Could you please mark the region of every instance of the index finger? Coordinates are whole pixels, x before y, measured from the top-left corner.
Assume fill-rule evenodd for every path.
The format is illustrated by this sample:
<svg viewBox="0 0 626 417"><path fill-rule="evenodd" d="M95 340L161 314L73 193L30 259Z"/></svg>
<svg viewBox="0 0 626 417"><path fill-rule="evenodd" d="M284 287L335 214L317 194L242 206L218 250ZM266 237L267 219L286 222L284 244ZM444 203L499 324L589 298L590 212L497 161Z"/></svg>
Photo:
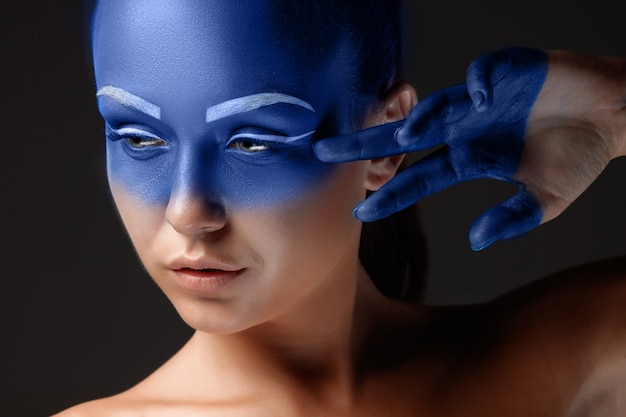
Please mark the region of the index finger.
<svg viewBox="0 0 626 417"><path fill-rule="evenodd" d="M321 161L328 162L344 162L360 160L373 159L406 153L410 151L408 147L399 145L396 140L397 132L404 126L404 120L380 125L345 135L320 139L313 144L313 150L316 155Z"/></svg>

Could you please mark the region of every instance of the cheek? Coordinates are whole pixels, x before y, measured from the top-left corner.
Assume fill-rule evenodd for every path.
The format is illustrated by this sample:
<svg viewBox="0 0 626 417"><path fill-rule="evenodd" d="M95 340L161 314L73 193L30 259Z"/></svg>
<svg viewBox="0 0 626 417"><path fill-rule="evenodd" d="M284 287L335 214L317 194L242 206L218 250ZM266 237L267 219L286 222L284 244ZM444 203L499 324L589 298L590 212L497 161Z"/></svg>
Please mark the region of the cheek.
<svg viewBox="0 0 626 417"><path fill-rule="evenodd" d="M156 155L142 160L131 157L128 152L127 145L120 141L115 142L107 140L106 150L107 162L107 173L110 187L114 194L121 195L125 194L139 204L150 207L160 205L168 202L171 186L171 174L170 170L173 165L174 159L172 153L164 152L160 155Z"/></svg>
<svg viewBox="0 0 626 417"><path fill-rule="evenodd" d="M244 215L253 220L248 223L257 225L248 230L256 230L257 241L271 242L273 244L257 248L262 252L262 257L270 258L278 254L285 260L297 260L298 269L312 262L311 268L316 267L315 263L325 263L352 244L358 245L360 233L360 222L356 221L352 214L355 207L365 196L363 181L364 172L361 163L339 164L319 182L306 193L301 193L299 198L281 206L276 206L270 210L246 211Z"/></svg>
<svg viewBox="0 0 626 417"><path fill-rule="evenodd" d="M135 248L140 255L152 244L154 237L162 226L165 215L165 208L160 206L148 205L136 198L128 192L125 186L115 181L110 181L110 188L116 206L122 221Z"/></svg>
<svg viewBox="0 0 626 417"><path fill-rule="evenodd" d="M184 151L179 152L169 151L141 160L129 155L123 142L107 142L107 167L109 182L123 187L126 193L146 206L166 206L176 189L193 190L209 201L219 202L229 209L257 210L270 209L296 201L318 185L327 181L334 170L334 164L324 163L316 159L310 149L310 144L303 146L295 146L285 149L249 155L231 151L208 150Z"/></svg>
<svg viewBox="0 0 626 417"><path fill-rule="evenodd" d="M217 165L218 169L214 176L215 182L215 190L226 204L233 209L254 210L275 209L298 201L328 179L333 171L333 165L320 162L309 151L305 152L295 149L277 155L241 156L223 158Z"/></svg>

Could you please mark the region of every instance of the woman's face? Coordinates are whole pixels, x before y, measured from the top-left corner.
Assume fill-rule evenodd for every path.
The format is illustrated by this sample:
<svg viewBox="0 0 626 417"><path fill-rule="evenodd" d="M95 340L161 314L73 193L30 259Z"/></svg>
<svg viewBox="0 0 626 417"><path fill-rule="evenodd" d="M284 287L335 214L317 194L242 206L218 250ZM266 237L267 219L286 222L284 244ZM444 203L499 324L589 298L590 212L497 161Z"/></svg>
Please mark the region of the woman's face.
<svg viewBox="0 0 626 417"><path fill-rule="evenodd" d="M112 193L126 228L145 267L184 318L194 328L215 332L234 332L277 317L303 302L342 287L339 278L356 265L360 225L351 217L352 209L365 196L364 181L367 163L325 164L315 158L310 147L314 138L349 132L349 74L345 57L330 54L325 60L306 62L307 54L297 53L297 40L279 38L273 24L280 18L267 1L228 2L222 1L102 0L95 19L93 45L99 109L106 123L107 167Z"/></svg>

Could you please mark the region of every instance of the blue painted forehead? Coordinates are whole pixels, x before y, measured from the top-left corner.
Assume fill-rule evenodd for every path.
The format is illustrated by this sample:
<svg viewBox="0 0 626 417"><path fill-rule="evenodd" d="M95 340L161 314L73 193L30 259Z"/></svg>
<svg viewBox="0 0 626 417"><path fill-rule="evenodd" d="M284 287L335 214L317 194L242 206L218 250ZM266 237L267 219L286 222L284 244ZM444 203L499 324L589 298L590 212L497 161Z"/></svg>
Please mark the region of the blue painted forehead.
<svg viewBox="0 0 626 417"><path fill-rule="evenodd" d="M329 167L316 159L310 148L312 133L334 135L348 132L350 128L351 90L349 79L352 68L344 57L332 54L293 53L306 42L307 33L302 34L304 42L296 37L287 38L280 28L280 19L288 17L277 13L271 0L102 0L96 12L93 29L93 58L101 112L113 134L107 145L109 176L124 185L129 193L151 203L164 203L175 190L186 188L234 206L249 207L291 200L320 180ZM258 156L234 154L228 144L246 135L262 138L269 135L286 142L294 140L294 146L277 146ZM124 139L128 131L159 136L169 146L158 149L152 154L129 149ZM221 110L226 104L227 116ZM253 105L260 98L261 106Z"/></svg>
<svg viewBox="0 0 626 417"><path fill-rule="evenodd" d="M311 85L339 95L349 93L351 75L355 68L349 60L330 50L324 54L307 50L313 44L308 40L316 34L304 33L297 37L284 35L292 32L283 30L286 24L297 25L284 21L295 17L286 15L270 0L100 0L95 12L93 27L93 54L96 79L99 89L108 84L123 88L151 101L158 102L165 96L173 103L191 100L190 92L204 90L210 93L210 100L203 96L203 105L207 106L241 96L262 92L274 91L297 96L302 86ZM335 83L334 87L328 84L329 80ZM341 42L337 40L337 49Z"/></svg>
<svg viewBox="0 0 626 417"><path fill-rule="evenodd" d="M269 0L231 0L227 1L197 0L170 1L166 0L101 0L94 15L93 38L94 47L123 52L141 44L146 52L151 51L154 67L164 63L165 57L175 58L183 65L203 59L206 69L218 59L239 64L241 56L250 57L250 63L264 63L281 52L302 64L314 67L332 55L336 55L337 50L325 44L325 56L319 56L322 43L311 41L320 37L318 33L298 31L295 37L293 28L299 28L298 22L302 17L293 15L276 5L281 2ZM276 71L273 64L274 69L257 67L257 71ZM346 43L337 39L332 46L337 47ZM124 58L132 59L128 50ZM232 71L237 71L238 67L232 67ZM283 54L282 61L287 57Z"/></svg>

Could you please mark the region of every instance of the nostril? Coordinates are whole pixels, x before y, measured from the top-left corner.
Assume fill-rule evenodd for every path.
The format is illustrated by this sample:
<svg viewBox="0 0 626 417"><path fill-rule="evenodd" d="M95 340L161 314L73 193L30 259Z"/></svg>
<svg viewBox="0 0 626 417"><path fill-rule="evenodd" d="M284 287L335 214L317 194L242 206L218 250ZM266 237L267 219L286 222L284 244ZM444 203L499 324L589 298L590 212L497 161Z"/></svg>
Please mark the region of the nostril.
<svg viewBox="0 0 626 417"><path fill-rule="evenodd" d="M166 221L178 232L185 235L218 231L224 227L226 223L226 211L223 205L215 202L208 202L200 196L194 193L179 193L170 199L166 211Z"/></svg>

